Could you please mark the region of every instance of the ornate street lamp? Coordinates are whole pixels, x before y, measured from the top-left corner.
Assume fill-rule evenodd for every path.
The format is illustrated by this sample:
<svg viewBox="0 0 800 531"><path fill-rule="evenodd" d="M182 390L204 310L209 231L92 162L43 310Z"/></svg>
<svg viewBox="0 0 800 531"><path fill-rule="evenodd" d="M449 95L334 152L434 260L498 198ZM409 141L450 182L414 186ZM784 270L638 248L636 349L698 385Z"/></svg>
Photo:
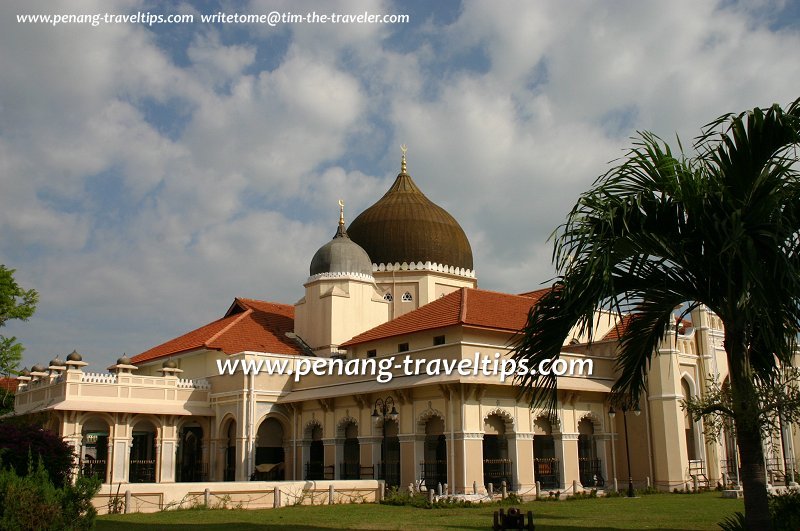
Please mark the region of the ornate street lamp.
<svg viewBox="0 0 800 531"><path fill-rule="evenodd" d="M382 421L383 425L382 428L381 461L382 477L385 482L387 468L386 464L387 454L386 420L396 421L399 415L395 407L393 397L389 396L383 399L379 398L375 401L373 412L371 416L376 426Z"/></svg>
<svg viewBox="0 0 800 531"><path fill-rule="evenodd" d="M629 443L627 420L627 415L625 414L629 411L628 404L622 403L621 408L623 414L625 437L627 466L629 474L628 497L633 498L635 495L632 479L632 475L630 458ZM641 411L637 402L632 410L635 415L639 417ZM613 404L609 409L609 417L613 420L616 413Z"/></svg>

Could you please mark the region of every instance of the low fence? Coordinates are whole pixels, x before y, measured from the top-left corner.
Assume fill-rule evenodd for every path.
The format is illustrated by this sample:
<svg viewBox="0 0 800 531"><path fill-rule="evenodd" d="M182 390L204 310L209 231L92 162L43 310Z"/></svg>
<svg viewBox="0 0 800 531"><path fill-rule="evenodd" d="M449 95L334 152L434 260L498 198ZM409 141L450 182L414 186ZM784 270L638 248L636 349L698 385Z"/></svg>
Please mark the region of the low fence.
<svg viewBox="0 0 800 531"><path fill-rule="evenodd" d="M92 502L100 514L107 514L111 512L128 513L140 512L144 513L192 507L259 509L296 505L314 505L375 502L379 500L379 493L382 482L375 480L338 480L334 481L289 481L267 482L258 481L236 482L174 483L142 483L104 484Z"/></svg>

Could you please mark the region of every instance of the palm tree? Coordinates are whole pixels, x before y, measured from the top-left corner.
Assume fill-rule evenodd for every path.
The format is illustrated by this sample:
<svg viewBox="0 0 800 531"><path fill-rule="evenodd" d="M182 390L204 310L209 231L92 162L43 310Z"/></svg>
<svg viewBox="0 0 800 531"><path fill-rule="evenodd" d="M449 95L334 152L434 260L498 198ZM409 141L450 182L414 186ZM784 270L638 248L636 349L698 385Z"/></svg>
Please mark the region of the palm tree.
<svg viewBox="0 0 800 531"><path fill-rule="evenodd" d="M646 387L648 367L659 343L670 333L675 308L684 304L685 314L702 304L714 311L724 323L726 352L730 372L737 440L740 449L747 524L750 529L771 529L760 431L754 411L755 397L754 381L773 378L777 365L789 363L800 325L800 177L797 170L797 148L800 143L800 98L784 110L779 106L721 117L706 126L695 144L696 156L674 155L667 144L653 134L642 133L619 165L600 177L570 212L566 222L554 232L554 263L559 273L552 288L532 309L513 352L516 359L527 359L529 368L548 358L557 358L573 326L592 337L596 312L601 309L634 314L622 335L615 364L617 379L611 392L637 400ZM517 381L531 395L531 404L556 408L557 378L552 375L528 374Z"/></svg>

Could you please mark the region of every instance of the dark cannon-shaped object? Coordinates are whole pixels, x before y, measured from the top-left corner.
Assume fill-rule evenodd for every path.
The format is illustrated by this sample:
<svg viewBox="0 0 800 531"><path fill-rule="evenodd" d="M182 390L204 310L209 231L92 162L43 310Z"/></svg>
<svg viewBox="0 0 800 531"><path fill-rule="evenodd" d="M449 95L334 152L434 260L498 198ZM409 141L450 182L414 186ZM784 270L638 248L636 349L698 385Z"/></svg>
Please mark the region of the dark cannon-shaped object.
<svg viewBox="0 0 800 531"><path fill-rule="evenodd" d="M493 531L509 530L530 531L534 531L535 528L532 511L527 511L527 522L524 514L518 509L511 507L506 514L501 508L493 513Z"/></svg>

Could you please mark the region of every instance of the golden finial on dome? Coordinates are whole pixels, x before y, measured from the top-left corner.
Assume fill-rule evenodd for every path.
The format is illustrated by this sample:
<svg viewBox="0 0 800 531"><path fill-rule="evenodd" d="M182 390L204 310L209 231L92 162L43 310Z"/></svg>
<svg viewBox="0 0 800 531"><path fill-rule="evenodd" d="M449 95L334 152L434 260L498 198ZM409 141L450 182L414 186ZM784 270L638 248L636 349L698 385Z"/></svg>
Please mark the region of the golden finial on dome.
<svg viewBox="0 0 800 531"><path fill-rule="evenodd" d="M340 199L338 202L338 204L340 208L340 213L339 224L340 226L344 226L344 201Z"/></svg>
<svg viewBox="0 0 800 531"><path fill-rule="evenodd" d="M402 174L406 174L407 172L406 157L407 148L405 144L402 144L401 147L402 154L401 163L401 172Z"/></svg>

